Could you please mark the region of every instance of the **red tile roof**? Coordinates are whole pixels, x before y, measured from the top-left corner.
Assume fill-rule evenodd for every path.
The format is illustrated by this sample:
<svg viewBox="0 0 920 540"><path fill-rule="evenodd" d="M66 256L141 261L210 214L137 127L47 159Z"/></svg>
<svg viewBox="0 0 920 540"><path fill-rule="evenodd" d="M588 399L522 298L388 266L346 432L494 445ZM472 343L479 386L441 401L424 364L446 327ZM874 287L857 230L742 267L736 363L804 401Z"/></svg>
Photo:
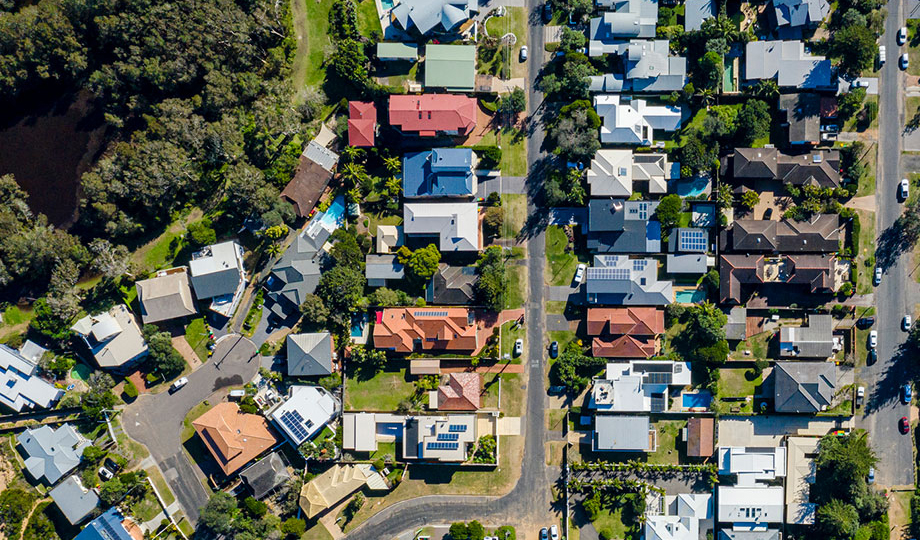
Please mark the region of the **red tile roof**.
<svg viewBox="0 0 920 540"><path fill-rule="evenodd" d="M467 96L447 94L426 94L421 96L403 95L391 95L389 101L389 123L404 132L416 132L419 136L430 137L436 136L440 132L446 132L455 131L462 135L466 134L476 126L476 100Z"/></svg>
<svg viewBox="0 0 920 540"><path fill-rule="evenodd" d="M349 108L348 132L349 140L349 145L356 147L370 147L374 146L377 114L376 108L373 102L369 102L349 101Z"/></svg>
<svg viewBox="0 0 920 540"><path fill-rule="evenodd" d="M373 332L374 346L381 349L386 349L401 353L410 353L417 349L426 350L439 350L475 352L479 349L477 325L471 311L464 308L428 307L423 308L412 307L408 308L386 308L377 317Z"/></svg>
<svg viewBox="0 0 920 540"><path fill-rule="evenodd" d="M649 307L643 308L589 308L587 316L587 329L588 335L597 336L605 334L618 335L652 336L664 333L664 315L663 310Z"/></svg>
<svg viewBox="0 0 920 540"><path fill-rule="evenodd" d="M622 335L613 339L597 337L593 338L592 343L592 353L594 357L611 358L650 358L654 356L658 353L658 341L656 337L638 338L627 335Z"/></svg>
<svg viewBox="0 0 920 540"><path fill-rule="evenodd" d="M438 399L437 406L438 410L471 411L479 409L480 405L480 375L476 373L449 373L448 384L438 387Z"/></svg>

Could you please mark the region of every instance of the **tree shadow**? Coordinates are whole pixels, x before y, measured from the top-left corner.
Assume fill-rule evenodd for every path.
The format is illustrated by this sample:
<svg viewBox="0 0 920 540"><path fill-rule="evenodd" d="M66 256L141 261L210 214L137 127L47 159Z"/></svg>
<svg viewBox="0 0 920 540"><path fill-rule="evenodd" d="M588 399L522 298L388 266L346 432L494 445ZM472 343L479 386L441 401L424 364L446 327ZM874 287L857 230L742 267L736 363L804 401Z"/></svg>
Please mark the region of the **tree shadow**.
<svg viewBox="0 0 920 540"><path fill-rule="evenodd" d="M902 215L878 237L875 255L876 257L876 265L885 271L894 265L900 256L913 248L914 239L908 235L905 226L905 217Z"/></svg>
<svg viewBox="0 0 920 540"><path fill-rule="evenodd" d="M920 373L915 361L917 350L905 342L896 349L884 372L880 374L870 393L867 397L864 409L864 414L876 412L893 401L899 399L899 390L906 382L917 380Z"/></svg>

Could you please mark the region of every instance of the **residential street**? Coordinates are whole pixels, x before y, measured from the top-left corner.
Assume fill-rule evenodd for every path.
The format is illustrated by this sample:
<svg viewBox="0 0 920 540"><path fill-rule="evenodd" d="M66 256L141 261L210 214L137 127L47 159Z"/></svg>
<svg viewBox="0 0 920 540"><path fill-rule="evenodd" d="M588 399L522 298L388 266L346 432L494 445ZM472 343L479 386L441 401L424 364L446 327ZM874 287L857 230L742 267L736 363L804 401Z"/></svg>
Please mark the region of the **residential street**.
<svg viewBox="0 0 920 540"><path fill-rule="evenodd" d="M900 327L902 316L912 311L917 287L910 276L910 252L902 253L899 245L884 240L892 237L892 226L902 212L903 206L897 197L898 182L902 176L901 165L902 134L904 125L903 72L899 69L897 60L903 49L896 44L896 33L903 23L903 0L890 0L887 5L888 15L885 32L880 41L887 48L890 60L880 69L879 155L876 182L878 249L876 257L884 272L882 283L876 290L877 322L874 328L879 332L878 362L861 370L860 377L867 383L869 391L865 416L859 418L858 425L870 432L873 447L880 458L876 473L878 485L890 487L914 485L913 449L910 436L900 434L897 425L899 418L910 415L908 406L901 403L898 397L899 387L909 380L908 360L899 350L907 335Z"/></svg>
<svg viewBox="0 0 920 540"><path fill-rule="evenodd" d="M188 375L189 384L174 393L164 392L154 395L142 395L133 403L126 407L123 413L123 428L130 437L146 445L152 457L158 464L188 518L193 524L197 522L200 507L208 501L208 495L201 483L200 474L184 454L180 438L184 419L191 409L220 390L229 386L241 385L253 378L257 372L260 362L255 346L246 337L230 336L218 343L211 359L195 372Z"/></svg>

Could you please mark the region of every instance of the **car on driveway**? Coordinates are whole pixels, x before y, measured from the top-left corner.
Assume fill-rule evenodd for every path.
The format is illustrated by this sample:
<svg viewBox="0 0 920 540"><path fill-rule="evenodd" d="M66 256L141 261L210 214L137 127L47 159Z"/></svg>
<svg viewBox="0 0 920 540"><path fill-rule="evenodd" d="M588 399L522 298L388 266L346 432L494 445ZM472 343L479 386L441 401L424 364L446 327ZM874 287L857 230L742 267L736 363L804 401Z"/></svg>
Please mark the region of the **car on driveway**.
<svg viewBox="0 0 920 540"><path fill-rule="evenodd" d="M550 2L546 1L543 6L542 15L544 23L549 23L552 21L553 13L552 6Z"/></svg>
<svg viewBox="0 0 920 540"><path fill-rule="evenodd" d="M519 338L515 340L513 352L514 356L518 357L522 355L523 351L523 338Z"/></svg>
<svg viewBox="0 0 920 540"><path fill-rule="evenodd" d="M907 28L902 26L898 31L897 38L898 45L903 45L906 43L908 35Z"/></svg>
<svg viewBox="0 0 920 540"><path fill-rule="evenodd" d="M899 67L903 70L907 70L907 69L909 65L909 57L908 53L904 53L900 56L899 63Z"/></svg>
<svg viewBox="0 0 920 540"><path fill-rule="evenodd" d="M540 534L540 540L548 540L548 529L544 527L544 528L541 529Z"/></svg>
<svg viewBox="0 0 920 540"><path fill-rule="evenodd" d="M554 341L550 344L549 349L549 353L550 357L554 359L558 357L559 350L559 346L558 341Z"/></svg>
<svg viewBox="0 0 920 540"><path fill-rule="evenodd" d="M912 319L910 314L908 314L903 317L902 322L902 329L905 331L909 331L911 327L912 323Z"/></svg>
<svg viewBox="0 0 920 540"><path fill-rule="evenodd" d="M868 328L874 325L875 319L871 317L867 317L859 318L856 322L856 326L859 328Z"/></svg>
<svg viewBox="0 0 920 540"><path fill-rule="evenodd" d="M177 391L183 387L188 383L188 377L182 377L177 380L171 385L169 389L170 393Z"/></svg>
<svg viewBox="0 0 920 540"><path fill-rule="evenodd" d="M899 185L899 196L904 200L908 199L909 195L909 180L906 178L902 178Z"/></svg>
<svg viewBox="0 0 920 540"><path fill-rule="evenodd" d="M880 285L882 278L882 270L879 266L875 268L874 277L874 283L876 286Z"/></svg>
<svg viewBox="0 0 920 540"><path fill-rule="evenodd" d="M874 349L877 347L878 339L878 333L876 330L872 330L869 335L869 340L868 340L870 348Z"/></svg>
<svg viewBox="0 0 920 540"><path fill-rule="evenodd" d="M875 471L874 467L870 467L868 476L868 480L867 478L869 484L873 484L875 481Z"/></svg>
<svg viewBox="0 0 920 540"><path fill-rule="evenodd" d="M104 466L103 466L98 469L98 473L99 477L103 479L103 481L107 481L112 479L115 474Z"/></svg>
<svg viewBox="0 0 920 540"><path fill-rule="evenodd" d="M909 421L907 417L901 417L898 423L899 429L902 434L908 434L910 430L910 425Z"/></svg>
<svg viewBox="0 0 920 540"><path fill-rule="evenodd" d="M575 285L577 285L581 283L583 279L587 268L585 264L579 264L576 269L576 272L573 280Z"/></svg>
<svg viewBox="0 0 920 540"><path fill-rule="evenodd" d="M911 403L912 395L912 390L910 384L904 384L901 388L901 399L902 403L907 404Z"/></svg>

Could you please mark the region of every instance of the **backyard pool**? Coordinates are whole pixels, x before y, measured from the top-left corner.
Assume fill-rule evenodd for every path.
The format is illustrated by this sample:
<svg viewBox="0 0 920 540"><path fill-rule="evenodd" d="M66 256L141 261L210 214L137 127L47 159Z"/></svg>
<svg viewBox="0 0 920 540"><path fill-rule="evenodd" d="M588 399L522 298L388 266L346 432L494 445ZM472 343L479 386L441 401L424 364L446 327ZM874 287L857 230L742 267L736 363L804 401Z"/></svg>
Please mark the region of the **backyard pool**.
<svg viewBox="0 0 920 540"><path fill-rule="evenodd" d="M88 366L84 364L78 363L72 368L71 373L71 377L77 380L83 381L87 381L89 377L93 370Z"/></svg>
<svg viewBox="0 0 920 540"><path fill-rule="evenodd" d="M344 224L344 214L346 209L344 201L344 197L340 195L336 197L323 215L319 217L318 221L321 226L329 231L333 231Z"/></svg>
<svg viewBox="0 0 920 540"><path fill-rule="evenodd" d="M699 303L706 299L706 294L704 291L697 289L687 289L683 290L678 290L674 292L676 303L691 304Z"/></svg>
<svg viewBox="0 0 920 540"><path fill-rule="evenodd" d="M394 0L380 0L381 5L384 11L387 11L393 8L395 3Z"/></svg>
<svg viewBox="0 0 920 540"><path fill-rule="evenodd" d="M682 394L682 407L686 409L691 408L708 408L711 402L712 398L711 394L706 391L695 393L686 393Z"/></svg>
<svg viewBox="0 0 920 540"><path fill-rule="evenodd" d="M710 178L706 177L695 177L691 179L680 179L675 182L674 190L680 197L698 197L707 194L710 186Z"/></svg>

